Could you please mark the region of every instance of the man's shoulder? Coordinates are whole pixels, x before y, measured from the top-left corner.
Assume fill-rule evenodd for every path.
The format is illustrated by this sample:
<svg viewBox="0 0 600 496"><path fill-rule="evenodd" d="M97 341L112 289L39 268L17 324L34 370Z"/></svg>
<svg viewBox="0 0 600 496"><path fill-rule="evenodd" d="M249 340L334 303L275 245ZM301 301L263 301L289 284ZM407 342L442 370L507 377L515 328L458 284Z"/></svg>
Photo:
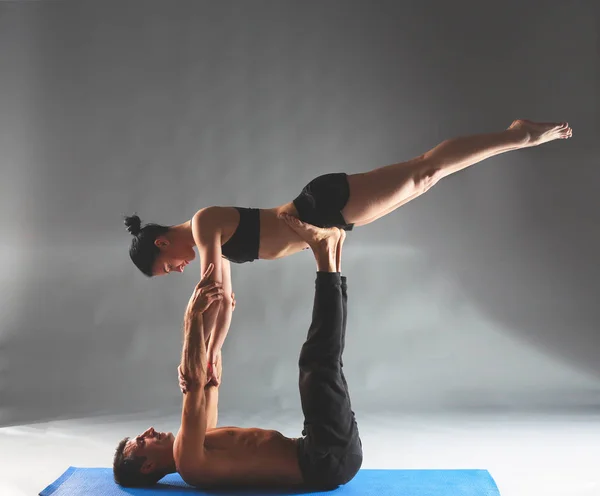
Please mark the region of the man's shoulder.
<svg viewBox="0 0 600 496"><path fill-rule="evenodd" d="M199 459L195 457L184 457L176 462L177 471L183 480L190 485L201 488L207 488L220 486L223 482L223 476L218 469L218 464L213 461L209 451Z"/></svg>
<svg viewBox="0 0 600 496"><path fill-rule="evenodd" d="M195 480L201 478L205 471L206 461L207 456L206 451L202 446L200 450L194 443L194 449L191 449L190 442L186 443L184 429L180 429L176 436L173 448L173 456L177 471L185 482L192 485L196 484Z"/></svg>
<svg viewBox="0 0 600 496"><path fill-rule="evenodd" d="M185 456L175 460L177 472L186 483L193 486L200 486L207 483L209 476L206 465L206 459L195 459L195 457Z"/></svg>
<svg viewBox="0 0 600 496"><path fill-rule="evenodd" d="M185 482L193 486L205 488L220 486L228 481L236 468L240 468L245 463L240 463L239 457L232 457L232 448L224 445L222 449L214 450L207 449L203 446L199 449L193 444L186 443L185 431L179 430L174 446L174 458L177 471ZM211 442L222 445L225 438L229 438L231 434L246 430L233 427L222 427L207 431L206 438L213 438ZM232 464L235 459L238 463Z"/></svg>

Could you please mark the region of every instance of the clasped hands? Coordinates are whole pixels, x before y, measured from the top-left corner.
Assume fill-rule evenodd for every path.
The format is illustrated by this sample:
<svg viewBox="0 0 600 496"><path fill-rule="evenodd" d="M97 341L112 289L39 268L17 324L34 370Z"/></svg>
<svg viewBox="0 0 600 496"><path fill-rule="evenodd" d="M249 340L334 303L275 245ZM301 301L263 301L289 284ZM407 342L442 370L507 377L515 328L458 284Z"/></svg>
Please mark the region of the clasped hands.
<svg viewBox="0 0 600 496"><path fill-rule="evenodd" d="M214 305L221 306L223 299L223 291L221 283L209 279L214 270L214 264L210 263L200 281L196 286L191 296L186 309L186 316L189 318L197 318L203 314L208 308ZM206 386L219 386L220 382L221 368L221 350L214 350L210 344L208 344L207 351L207 375ZM184 395L189 389L190 383L183 374L180 366L178 370L179 385L181 390ZM236 305L235 295L232 291L231 298L231 306L233 311Z"/></svg>
<svg viewBox="0 0 600 496"><path fill-rule="evenodd" d="M217 356L215 364L207 363L207 380L204 388L214 387L218 387L220 383L221 359L221 352ZM178 381L181 392L185 394L189 391L193 384L193 382L188 378L184 375L180 365L178 368ZM213 374L211 374L211 370L215 370Z"/></svg>

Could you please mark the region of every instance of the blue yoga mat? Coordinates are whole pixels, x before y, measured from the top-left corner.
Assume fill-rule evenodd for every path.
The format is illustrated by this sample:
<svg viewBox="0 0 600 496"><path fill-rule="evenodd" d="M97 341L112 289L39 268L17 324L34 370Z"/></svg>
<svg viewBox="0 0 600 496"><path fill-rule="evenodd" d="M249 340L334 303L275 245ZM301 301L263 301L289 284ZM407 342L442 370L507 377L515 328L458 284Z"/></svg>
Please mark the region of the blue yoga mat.
<svg viewBox="0 0 600 496"><path fill-rule="evenodd" d="M219 490L203 491L192 488L184 483L178 474L171 474L164 478L154 488L144 489L122 488L114 483L111 468L82 468L70 467L60 477L41 492L39 496L77 496L90 495L113 496L122 495L135 496L152 495L185 496L193 494L200 495L288 496L301 494L347 496L500 496L495 482L487 470L361 470L351 482L333 491L323 492L270 490L265 491L247 490Z"/></svg>

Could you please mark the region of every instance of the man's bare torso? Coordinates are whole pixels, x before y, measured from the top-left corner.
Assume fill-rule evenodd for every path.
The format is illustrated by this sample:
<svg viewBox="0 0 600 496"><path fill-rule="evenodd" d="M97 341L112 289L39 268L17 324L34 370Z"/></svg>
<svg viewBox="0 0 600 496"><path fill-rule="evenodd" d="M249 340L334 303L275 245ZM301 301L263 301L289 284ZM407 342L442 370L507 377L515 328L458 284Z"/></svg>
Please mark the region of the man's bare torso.
<svg viewBox="0 0 600 496"><path fill-rule="evenodd" d="M286 437L276 431L253 428L222 427L207 431L205 439L205 461L195 464L188 460L177 464L185 468L179 471L183 479L190 484L201 487L246 486L302 486L303 480L298 462L297 449L297 441Z"/></svg>

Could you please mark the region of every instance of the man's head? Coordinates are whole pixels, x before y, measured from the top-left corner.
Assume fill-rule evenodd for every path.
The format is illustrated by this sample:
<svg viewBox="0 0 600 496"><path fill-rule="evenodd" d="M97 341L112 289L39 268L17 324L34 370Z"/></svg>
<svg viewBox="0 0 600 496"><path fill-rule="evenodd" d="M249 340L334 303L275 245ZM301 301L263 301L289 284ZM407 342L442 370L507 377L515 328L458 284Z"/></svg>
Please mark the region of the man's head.
<svg viewBox="0 0 600 496"><path fill-rule="evenodd" d="M180 226L164 226L156 224L147 224L141 228L141 219L136 215L125 218L125 225L133 237L129 251L131 259L141 272L149 277L168 274L172 272L183 272L185 266L195 259L194 243L188 239L192 236Z"/></svg>
<svg viewBox="0 0 600 496"><path fill-rule="evenodd" d="M175 465L173 454L174 437L172 433L156 432L153 428L149 428L142 434L132 439L126 438L121 441L116 450L113 463L113 471L115 482L126 487L136 487L151 486L166 475L175 471Z"/></svg>

